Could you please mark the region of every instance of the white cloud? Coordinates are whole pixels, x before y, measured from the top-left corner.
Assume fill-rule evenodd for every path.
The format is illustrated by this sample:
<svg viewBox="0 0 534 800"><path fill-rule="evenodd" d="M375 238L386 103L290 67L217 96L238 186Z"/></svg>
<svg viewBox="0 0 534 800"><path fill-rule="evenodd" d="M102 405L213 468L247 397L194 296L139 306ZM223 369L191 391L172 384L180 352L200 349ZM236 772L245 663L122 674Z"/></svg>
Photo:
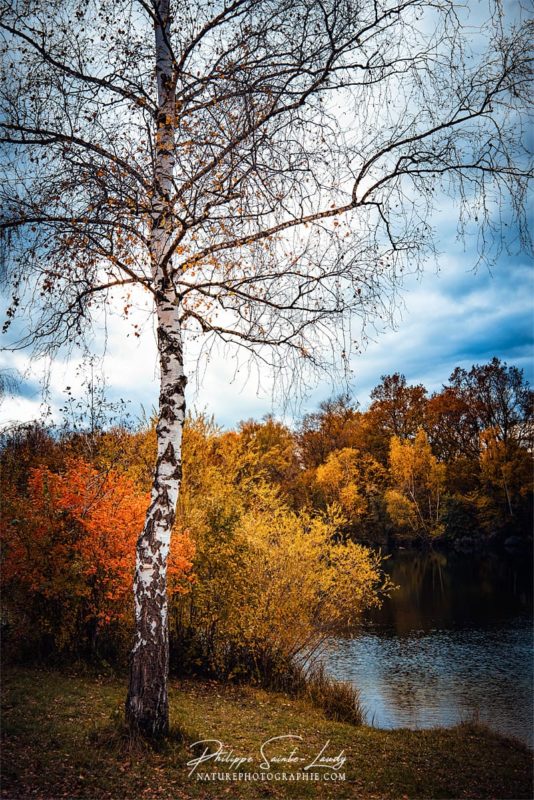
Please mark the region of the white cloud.
<svg viewBox="0 0 534 800"><path fill-rule="evenodd" d="M439 389L456 365L466 366L485 361L494 355L526 368L528 378L532 379L532 367L527 340L532 329L532 274L528 266L517 260L505 260L495 268L493 278L485 271L475 274L465 267L474 259L453 250L443 261L440 275L428 270L420 279L412 277L407 282L403 296L405 305L397 313L396 330L388 330L369 343L365 351L352 359L354 395L365 405L371 390L379 381L381 375L398 371L404 373L410 382L422 382L431 390ZM136 417L143 406L148 415L158 402L157 353L153 323L145 295L135 297L136 309L130 320L124 320L118 311L122 306L116 297L105 318L101 317L95 340L95 352L105 354L102 368L112 401L120 398L130 401L130 411ZM240 363L236 353L220 347L214 347L209 361L203 361L195 375L194 366L196 351L192 345L187 362L189 408L213 414L219 423L230 426L247 417L260 417L272 411L281 413L281 407L272 406L273 378L264 372L260 375ZM2 367L16 368L27 379L20 397L5 400L0 409L0 425L38 417L42 410L37 382L49 366L49 401L56 417L65 400L65 387L70 386L75 396L82 396L83 360L79 356L68 361L59 357L50 365L43 360L30 363L28 355L18 352L4 354ZM306 411L342 387L323 382L311 392L309 399L302 407ZM134 322L141 325L139 338L134 335Z"/></svg>

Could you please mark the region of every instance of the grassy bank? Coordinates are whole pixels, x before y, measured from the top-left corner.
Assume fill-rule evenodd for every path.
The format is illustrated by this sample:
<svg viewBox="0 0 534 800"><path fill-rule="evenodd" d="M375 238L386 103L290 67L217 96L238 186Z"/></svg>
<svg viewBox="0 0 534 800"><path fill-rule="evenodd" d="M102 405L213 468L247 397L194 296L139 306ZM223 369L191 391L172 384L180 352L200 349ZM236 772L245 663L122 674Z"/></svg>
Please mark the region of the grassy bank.
<svg viewBox="0 0 534 800"><path fill-rule="evenodd" d="M118 800L123 797L137 800L195 798L398 798L531 798L531 753L519 744L469 724L451 730L413 731L383 731L329 721L308 703L248 687L230 687L212 683L173 682L171 688L171 720L176 736L158 752L145 747L130 748L118 735L125 686L122 680L69 676L55 672L7 669L3 674L2 757L2 797L7 798ZM238 756L250 756L254 760L239 770L260 772L260 745L271 737L287 734L302 735L302 740L274 742L266 747L266 755L287 756L296 742L298 755L311 761L329 740L324 755L337 756L343 749L347 760L340 772L345 774L345 782L221 782L208 785L188 775L187 761L193 757L187 746L196 740L210 738L223 741ZM270 772L298 773L301 767L271 761ZM231 771L227 763L218 765L219 772ZM197 769L214 771L215 766L203 765ZM314 766L309 772L331 772Z"/></svg>

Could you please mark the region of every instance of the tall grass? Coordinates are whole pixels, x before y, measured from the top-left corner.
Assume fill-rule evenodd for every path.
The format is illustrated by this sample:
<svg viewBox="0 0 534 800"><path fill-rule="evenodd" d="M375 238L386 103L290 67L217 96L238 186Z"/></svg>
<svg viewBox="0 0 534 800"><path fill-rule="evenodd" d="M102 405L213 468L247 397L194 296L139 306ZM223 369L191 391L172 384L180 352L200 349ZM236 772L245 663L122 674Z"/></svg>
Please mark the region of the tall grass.
<svg viewBox="0 0 534 800"><path fill-rule="evenodd" d="M274 649L267 643L251 646L228 643L224 651L219 651L217 660L208 658L199 646L199 637L195 636L190 642L179 642L180 648L171 647L171 667L176 674L187 675L195 674L203 678L213 678L224 682L253 684L271 691L283 693L295 698L303 698L315 707L321 709L327 718L357 726L365 723L365 713L361 703L359 691L350 683L336 680L330 676L315 654L315 658L304 663Z"/></svg>
<svg viewBox="0 0 534 800"><path fill-rule="evenodd" d="M320 664L306 675L304 695L315 707L319 708L324 712L326 717L335 721L348 723L357 726L364 724L365 720L365 712L361 702L360 694L357 688L350 683L336 680L327 674L324 665Z"/></svg>

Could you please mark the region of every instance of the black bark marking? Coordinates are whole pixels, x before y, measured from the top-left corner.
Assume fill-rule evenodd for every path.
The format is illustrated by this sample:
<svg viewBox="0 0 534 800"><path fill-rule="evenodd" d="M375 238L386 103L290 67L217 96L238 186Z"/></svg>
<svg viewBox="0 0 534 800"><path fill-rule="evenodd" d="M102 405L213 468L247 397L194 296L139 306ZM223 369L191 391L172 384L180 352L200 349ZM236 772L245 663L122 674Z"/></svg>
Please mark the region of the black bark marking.
<svg viewBox="0 0 534 800"><path fill-rule="evenodd" d="M174 445L170 442L169 442L162 457L162 459L168 463L172 464L174 467L177 463L177 458L176 460Z"/></svg>

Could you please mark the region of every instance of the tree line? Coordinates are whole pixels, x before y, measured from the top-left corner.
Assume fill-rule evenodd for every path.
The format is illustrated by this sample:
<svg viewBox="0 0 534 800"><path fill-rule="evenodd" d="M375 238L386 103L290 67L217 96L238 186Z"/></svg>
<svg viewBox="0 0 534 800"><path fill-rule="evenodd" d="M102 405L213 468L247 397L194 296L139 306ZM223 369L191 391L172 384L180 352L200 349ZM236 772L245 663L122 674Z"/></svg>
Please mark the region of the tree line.
<svg viewBox="0 0 534 800"><path fill-rule="evenodd" d="M494 358L487 364L473 366L470 370L456 368L441 391L429 394L422 384L409 385L402 374L385 375L372 391L370 405L364 412L346 395L322 403L318 411L305 416L292 436L294 447L290 472L276 478L292 503L324 508L335 502L343 509L352 538L372 544L419 543L428 544L471 538L481 541L498 540L511 535L529 537L532 502L531 472L533 435L532 406L533 394L520 369ZM268 427L281 433L282 429L273 419L262 424L244 423L242 433L265 439Z"/></svg>
<svg viewBox="0 0 534 800"><path fill-rule="evenodd" d="M272 417L245 421L226 431L205 415L189 416L184 433L184 481L172 538L169 566L170 659L175 669L286 684L299 653L317 651L328 637L353 626L363 610L380 602L390 585L381 568L380 547L399 544L428 546L506 541L512 535L527 542L531 536L532 486L532 393L520 370L495 358L489 363L455 371L441 391L429 394L423 385L410 385L401 373L383 376L364 411L346 394L325 402L291 427ZM19 657L73 657L125 662L133 619L131 583L137 539L142 528L156 451L156 419L137 426L116 423L105 427L91 402L85 426L78 421L59 430L38 423L3 432L1 462L3 483L2 568L5 589L3 619L8 650Z"/></svg>

